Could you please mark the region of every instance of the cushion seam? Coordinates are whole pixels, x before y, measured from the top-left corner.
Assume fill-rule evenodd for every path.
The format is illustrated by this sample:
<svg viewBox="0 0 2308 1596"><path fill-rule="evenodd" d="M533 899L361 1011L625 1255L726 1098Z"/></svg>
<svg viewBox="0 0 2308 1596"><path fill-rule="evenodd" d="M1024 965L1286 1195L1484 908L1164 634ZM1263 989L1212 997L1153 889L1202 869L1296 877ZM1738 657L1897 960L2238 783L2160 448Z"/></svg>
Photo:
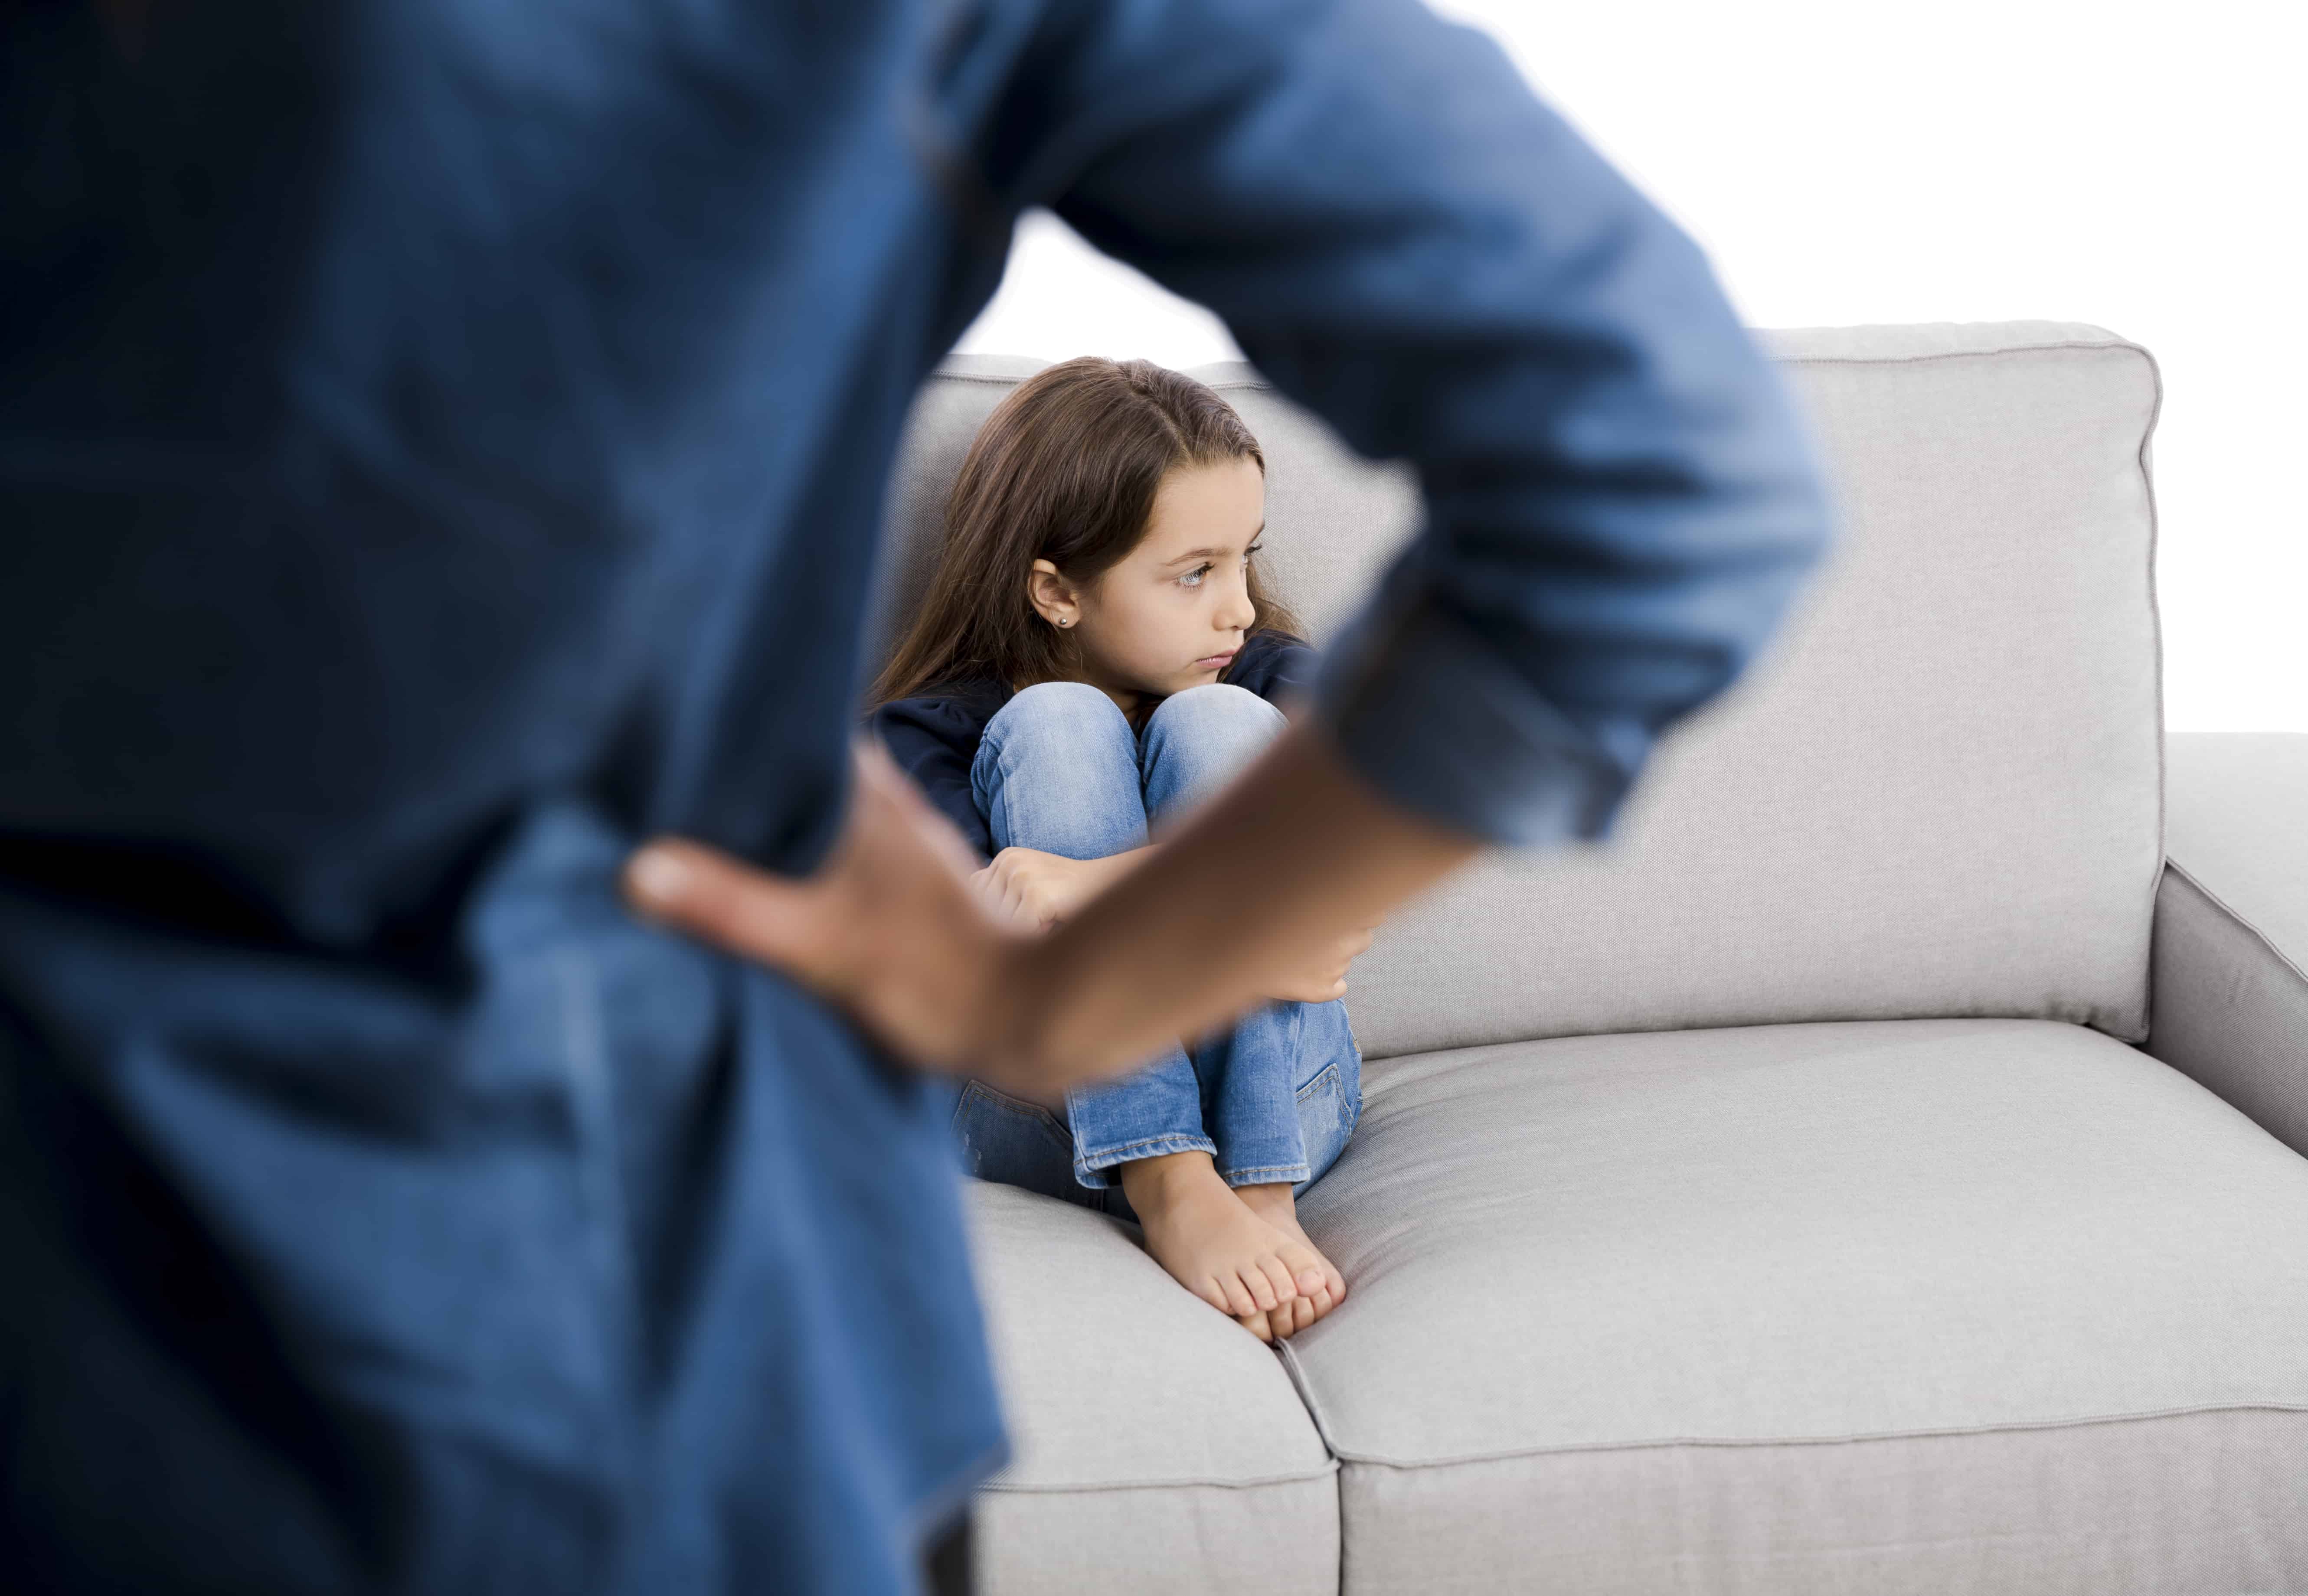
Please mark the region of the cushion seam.
<svg viewBox="0 0 2308 1596"><path fill-rule="evenodd" d="M2196 890L2221 914L2259 942L2283 965L2304 984L2308 984L2308 972L2255 922L2228 904L2176 861L2167 860L2166 868Z"/></svg>
<svg viewBox="0 0 2308 1596"><path fill-rule="evenodd" d="M2062 342L2024 345L1992 349L1933 351L1908 356L1780 356L1765 349L1766 359L1778 365L1901 365L1954 359L2001 357L2004 356L2069 350L2129 350L2148 356L2146 349L2127 340L2095 341L2073 340ZM1215 390L1250 389L1275 391L1272 382L1252 378L1235 378L1204 384Z"/></svg>
<svg viewBox="0 0 2308 1596"><path fill-rule="evenodd" d="M1331 1427L1324 1415L1309 1377L1290 1343L1285 1338L1274 1349L1300 1401L1314 1428L1317 1437L1335 1463L1347 1460L1348 1454L1333 1442Z"/></svg>
<svg viewBox="0 0 2308 1596"><path fill-rule="evenodd" d="M2147 587L2151 630L2157 764L2156 837L2159 861L2149 880L2147 908L2149 933L2142 970L2144 996L2140 1035L2131 1042L2144 1047L2153 1030L2153 930L2156 901L2168 861L2166 832L2168 765L2163 626L2161 618L2157 560L2161 524L2149 462L2150 445L2159 421L2164 395L2159 363L2144 347L2130 344L2148 364L2154 390L2153 400L2135 457L2146 502L2148 518Z"/></svg>
<svg viewBox="0 0 2308 1596"><path fill-rule="evenodd" d="M1932 351L1906 356L1780 356L1765 352L1776 365L1859 365L1914 364L1950 359L1994 358L2011 355L2083 349L2096 351L2127 350L2149 358L2152 370L2154 362L2146 348L2128 339L2114 339L2106 341L2066 340L2011 346L1990 349Z"/></svg>
<svg viewBox="0 0 2308 1596"><path fill-rule="evenodd" d="M2006 356L2066 350L2129 350L2148 358L2153 373L2153 358L2144 348L2131 340L2117 338L2104 341L2073 340L2024 344L1985 349L1930 351L1908 356L1779 356L1764 349L1765 356L1777 365L1904 365L1952 359L1994 358ZM1025 378L941 372L932 373L940 380L1013 386ZM1278 391L1271 382L1257 377L1243 377L1206 383L1214 390L1247 389ZM1769 329L1753 329L1750 332L1769 332Z"/></svg>
<svg viewBox="0 0 2308 1596"><path fill-rule="evenodd" d="M2004 356L2068 350L2128 350L2147 358L2155 375L2154 358L2144 348L2129 339L2113 338L2107 340L2067 340L2015 345L1997 348L1933 351L1907 356L1781 356L1764 349L1765 357L1777 365L1900 365L1953 359L1995 358ZM1275 390L1273 383L1262 378L1244 377L1205 383L1218 391L1239 388ZM1768 329L1750 329L1751 333L1774 330ZM2156 384L2160 400L2160 376Z"/></svg>
<svg viewBox="0 0 2308 1596"><path fill-rule="evenodd" d="M1340 1463L1409 1470L1434 1468L1566 1454L1622 1452L1692 1446L1753 1448L1836 1445L1962 1436L2013 1433L2235 1412L2270 1412L2308 1413L2308 1403L2214 1403L2045 1420L1808 1437L1684 1437L1637 1441L1612 1441L1548 1446L1529 1446L1423 1459L1403 1458L1333 1448Z"/></svg>
<svg viewBox="0 0 2308 1596"><path fill-rule="evenodd" d="M1221 1480L1194 1477L1167 1479L1057 1483L1036 1483L990 1481L979 1487L980 1490L1027 1494L1045 1494L1189 1489L1254 1489L1307 1483L1329 1479L1339 1472L1339 1461L1332 1456L1323 1467L1311 1472L1236 1480Z"/></svg>

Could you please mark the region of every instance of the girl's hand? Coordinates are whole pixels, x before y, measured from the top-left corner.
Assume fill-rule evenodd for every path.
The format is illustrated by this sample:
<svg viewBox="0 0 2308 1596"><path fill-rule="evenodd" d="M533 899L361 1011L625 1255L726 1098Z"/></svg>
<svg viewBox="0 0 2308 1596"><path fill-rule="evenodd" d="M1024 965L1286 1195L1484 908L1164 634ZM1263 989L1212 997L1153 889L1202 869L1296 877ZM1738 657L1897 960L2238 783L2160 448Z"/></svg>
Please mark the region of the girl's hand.
<svg viewBox="0 0 2308 1596"><path fill-rule="evenodd" d="M1375 925L1361 927L1344 935L1300 972L1284 979L1277 988L1265 995L1271 1000L1322 1002L1343 996L1348 989L1345 975L1349 962L1372 945Z"/></svg>
<svg viewBox="0 0 2308 1596"><path fill-rule="evenodd" d="M1072 914L1107 884L1101 861L1081 861L1039 850L1016 845L1002 848L987 864L974 872L969 880L992 913L1004 922L1028 931L1039 931Z"/></svg>
<svg viewBox="0 0 2308 1596"><path fill-rule="evenodd" d="M1078 860L1020 845L1000 849L990 862L972 874L970 883L999 920L1021 931L1038 933L1075 914L1081 905L1109 885L1113 877L1151 849L1139 849L1107 859ZM1372 945L1374 924L1347 932L1264 996L1275 1000L1322 1002L1343 995L1347 989L1346 973L1350 961Z"/></svg>

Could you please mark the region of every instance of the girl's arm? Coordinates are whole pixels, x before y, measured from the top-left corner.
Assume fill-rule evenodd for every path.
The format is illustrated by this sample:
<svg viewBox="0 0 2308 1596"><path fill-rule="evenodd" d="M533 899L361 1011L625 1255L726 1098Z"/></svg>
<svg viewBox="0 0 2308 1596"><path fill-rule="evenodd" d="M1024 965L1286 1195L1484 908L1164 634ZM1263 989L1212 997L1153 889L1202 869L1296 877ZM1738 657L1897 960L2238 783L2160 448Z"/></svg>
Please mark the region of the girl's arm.
<svg viewBox="0 0 2308 1596"><path fill-rule="evenodd" d="M1029 930L1043 930L1055 922L1072 918L1081 905L1107 889L1153 850L1147 845L1100 858L1079 860L1042 850L1015 845L1001 849L970 880L992 908Z"/></svg>
<svg viewBox="0 0 2308 1596"><path fill-rule="evenodd" d="M1153 844L1101 858L1081 860L1025 847L1006 847L971 877L971 883L1003 919L1029 930L1040 931L1076 916L1081 910L1156 851ZM1376 925L1356 927L1328 941L1318 953L1259 994L1264 999L1322 1003L1346 995L1346 972L1352 959L1369 948Z"/></svg>
<svg viewBox="0 0 2308 1596"><path fill-rule="evenodd" d="M1167 1038L1231 1022L1320 956L1345 927L1374 925L1406 900L1452 872L1483 848L1483 839L1434 822L1396 805L1344 761L1322 728L1302 711L1256 761L1161 845L1162 868L1129 871L1077 915L1032 944L1002 949L993 963L995 990L1006 994L980 1022L990 1029L979 1047L1038 1085L1115 1073L1149 1056Z"/></svg>
<svg viewBox="0 0 2308 1596"><path fill-rule="evenodd" d="M973 798L970 771L980 733L991 709L986 702L972 704L961 694L947 694L896 700L881 705L865 717L864 725L932 802L952 822L980 859L995 853L991 833Z"/></svg>

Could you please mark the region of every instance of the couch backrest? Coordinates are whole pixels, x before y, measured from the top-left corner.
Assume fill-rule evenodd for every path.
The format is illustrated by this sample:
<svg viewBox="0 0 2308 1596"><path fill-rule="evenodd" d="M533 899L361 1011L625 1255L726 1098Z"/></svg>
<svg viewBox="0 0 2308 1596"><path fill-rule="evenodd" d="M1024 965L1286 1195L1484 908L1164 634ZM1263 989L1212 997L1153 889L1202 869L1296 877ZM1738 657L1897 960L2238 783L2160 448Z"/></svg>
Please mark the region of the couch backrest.
<svg viewBox="0 0 2308 1596"><path fill-rule="evenodd" d="M2154 519L2147 451L2161 387L2146 351L2096 326L2029 322L1761 331L1807 411L1842 512L1837 548L1778 636L1731 691L1668 732L1607 844L1494 851L1399 912L1350 970L1348 1002L1365 1057L1553 1035L1854 1018L2012 1015L2085 1023L2129 1042L2145 1038L2149 913L2162 863L2160 639L2152 586ZM1419 502L1407 465L1364 461L1242 362L1193 368L1241 411L1269 458L1267 559L1280 591L1323 644L1417 521ZM900 457L869 646L877 665L929 578L943 497L981 420L1007 389L1043 361L958 355L923 387Z"/></svg>

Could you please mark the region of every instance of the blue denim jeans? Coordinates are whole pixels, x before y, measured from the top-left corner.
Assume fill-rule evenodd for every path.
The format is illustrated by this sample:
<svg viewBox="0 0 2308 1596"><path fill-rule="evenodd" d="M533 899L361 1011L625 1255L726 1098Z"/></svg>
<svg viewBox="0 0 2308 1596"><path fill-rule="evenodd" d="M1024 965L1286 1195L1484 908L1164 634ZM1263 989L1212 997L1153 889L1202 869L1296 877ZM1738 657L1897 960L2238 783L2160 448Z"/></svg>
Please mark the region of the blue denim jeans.
<svg viewBox="0 0 2308 1596"><path fill-rule="evenodd" d="M1125 1077L1067 1091L1064 1115L971 1079L961 1086L952 1118L966 1166L977 1176L1046 1193L1127 1218L1134 1216L1119 1183L1118 1165L1140 1158L1189 1150L1208 1152L1228 1185L1288 1182L1303 1192L1342 1152L1361 1110L1360 1055L1341 997L1321 1003L1273 1000L1201 1038L1176 1043ZM1191 808L1223 786L1287 724L1279 708L1235 684L1206 683L1166 697L1138 734L1104 691L1082 682L1046 682L1019 691L988 722L972 768L973 792L998 848L1017 845L1077 859L1100 858L1147 845L1150 822Z"/></svg>

